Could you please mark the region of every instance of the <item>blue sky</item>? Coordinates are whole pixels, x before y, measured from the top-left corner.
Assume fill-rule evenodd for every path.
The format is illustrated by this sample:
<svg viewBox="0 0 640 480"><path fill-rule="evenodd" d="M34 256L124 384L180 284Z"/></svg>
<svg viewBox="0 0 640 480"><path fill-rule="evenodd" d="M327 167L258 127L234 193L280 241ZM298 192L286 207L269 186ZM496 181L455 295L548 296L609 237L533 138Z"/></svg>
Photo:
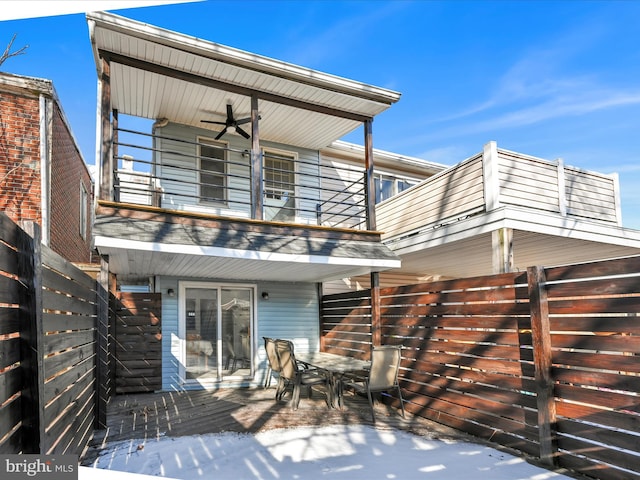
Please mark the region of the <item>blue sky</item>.
<svg viewBox="0 0 640 480"><path fill-rule="evenodd" d="M499 147L549 159L563 158L567 165L605 173L619 172L624 227L640 229L640 30L640 1L629 0L445 1L307 1L209 0L204 2L117 10L117 14L223 44L401 92L402 100L374 120L374 147L452 165L482 150L483 144L495 139ZM0 21L0 47L4 47L16 32L15 48L29 44L26 55L10 58L1 68L7 72L52 79L87 164L94 164L96 76L84 14L51 17ZM344 139L362 144L360 131Z"/></svg>

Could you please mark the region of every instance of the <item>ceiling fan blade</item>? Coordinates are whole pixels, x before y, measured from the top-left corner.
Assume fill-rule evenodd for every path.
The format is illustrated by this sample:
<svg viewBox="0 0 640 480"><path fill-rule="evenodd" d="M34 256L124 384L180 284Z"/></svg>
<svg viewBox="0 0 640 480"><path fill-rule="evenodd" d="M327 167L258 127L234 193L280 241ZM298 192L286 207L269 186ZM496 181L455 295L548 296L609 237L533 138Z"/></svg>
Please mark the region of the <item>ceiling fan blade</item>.
<svg viewBox="0 0 640 480"><path fill-rule="evenodd" d="M227 131L227 127L225 127L215 138L215 140L219 140Z"/></svg>
<svg viewBox="0 0 640 480"><path fill-rule="evenodd" d="M227 104L226 109L227 107L227 122L232 123L234 120L232 106L231 104Z"/></svg>
<svg viewBox="0 0 640 480"><path fill-rule="evenodd" d="M209 120L201 120L201 122L205 123L221 125L226 125L226 122L213 121Z"/></svg>
<svg viewBox="0 0 640 480"><path fill-rule="evenodd" d="M245 138L248 139L250 138L250 135L245 131L239 127L236 127L236 132Z"/></svg>
<svg viewBox="0 0 640 480"><path fill-rule="evenodd" d="M236 121L236 125L240 125L245 124L251 122L251 117L247 117Z"/></svg>

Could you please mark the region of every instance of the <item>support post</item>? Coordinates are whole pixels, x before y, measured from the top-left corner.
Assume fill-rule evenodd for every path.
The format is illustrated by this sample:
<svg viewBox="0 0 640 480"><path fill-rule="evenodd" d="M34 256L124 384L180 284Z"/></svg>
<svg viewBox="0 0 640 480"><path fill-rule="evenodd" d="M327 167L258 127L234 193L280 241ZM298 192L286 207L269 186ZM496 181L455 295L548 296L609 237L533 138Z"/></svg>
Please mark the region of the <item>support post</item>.
<svg viewBox="0 0 640 480"><path fill-rule="evenodd" d="M42 252L40 227L32 221L27 221L22 227L25 233L19 235L17 244L20 254L20 264L19 271L20 281L26 286L21 291L19 300L20 304L21 326L20 332L21 346L21 367L24 377L24 385L21 402L22 407L23 453L36 454L46 454L44 412L45 408L44 391L44 339L42 291Z"/></svg>
<svg viewBox="0 0 640 480"><path fill-rule="evenodd" d="M499 171L499 162L497 148L497 144L494 140L484 145L482 161L483 165L483 182L484 188L485 210L487 212L494 210L500 206L499 198L500 196Z"/></svg>
<svg viewBox="0 0 640 480"><path fill-rule="evenodd" d="M364 135L365 157L365 176L364 180L365 194L366 226L368 230L376 230L375 205L374 161L373 156L372 119L369 119L364 122Z"/></svg>
<svg viewBox="0 0 640 480"><path fill-rule="evenodd" d="M323 298L323 283L316 283L318 300L319 310L319 347L321 352L325 351L326 345L325 337L324 333L324 321Z"/></svg>
<svg viewBox="0 0 640 480"><path fill-rule="evenodd" d="M101 101L100 105L101 113L101 141L100 164L99 166L100 174L99 198L103 200L113 200L113 173L114 169L112 151L112 132L110 119L111 111L110 65L108 60L102 58L102 73L100 77L100 83Z"/></svg>
<svg viewBox="0 0 640 480"><path fill-rule="evenodd" d="M263 220L263 172L262 157L259 138L259 124L258 97L254 94L251 98L251 139L252 143L251 158L251 191L252 195L251 208L251 219Z"/></svg>
<svg viewBox="0 0 640 480"><path fill-rule="evenodd" d="M100 271L96 282L97 298L97 340L96 373L97 389L95 419L95 428L99 429L103 429L107 428L107 406L109 402L112 389L110 373L111 365L111 357L109 349L110 338L109 335L109 284L108 257L101 257Z"/></svg>
<svg viewBox="0 0 640 480"><path fill-rule="evenodd" d="M543 267L529 267L527 272L531 319L533 351L537 400L538 422L540 450L540 460L545 464L553 467L556 463L557 446L556 429L556 410L554 394L554 382L552 374L552 357L549 315L545 273Z"/></svg>
<svg viewBox="0 0 640 480"><path fill-rule="evenodd" d="M513 230L509 228L500 228L500 229L492 231L492 251L493 273L496 274L512 272L514 270L513 257Z"/></svg>
<svg viewBox="0 0 640 480"><path fill-rule="evenodd" d="M565 168L563 159L559 158L557 161L557 177L558 199L558 205L560 216L567 217L567 202L565 172Z"/></svg>
<svg viewBox="0 0 640 480"><path fill-rule="evenodd" d="M119 173L119 162L118 158L119 154L118 149L118 110L113 108L112 115L111 156L113 191L113 199L119 203L121 200L121 189Z"/></svg>
<svg viewBox="0 0 640 480"><path fill-rule="evenodd" d="M371 290L371 318L372 340L372 346L381 346L381 330L380 307L380 295L379 276L379 272L371 272L370 276Z"/></svg>

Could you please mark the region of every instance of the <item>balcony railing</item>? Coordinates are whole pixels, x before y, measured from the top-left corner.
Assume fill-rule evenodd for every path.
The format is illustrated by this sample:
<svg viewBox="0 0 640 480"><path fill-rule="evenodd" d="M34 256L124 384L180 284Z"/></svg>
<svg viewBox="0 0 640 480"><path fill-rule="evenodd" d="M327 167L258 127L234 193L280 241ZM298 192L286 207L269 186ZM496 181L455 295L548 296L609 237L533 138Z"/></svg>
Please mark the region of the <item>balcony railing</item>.
<svg viewBox="0 0 640 480"><path fill-rule="evenodd" d="M490 212L501 207L509 207L556 214L569 218L588 220L621 226L619 203L619 188L617 175L608 175L586 171L564 165L562 161L550 161L498 148L492 141L486 146L484 151L444 171L377 205L376 210L377 228L383 232L386 239L402 238L450 224L480 213Z"/></svg>
<svg viewBox="0 0 640 480"><path fill-rule="evenodd" d="M114 179L113 200L122 203L160 207L165 209L195 212L235 218L252 218L252 208L258 193L252 191L251 154L249 150L203 141L195 141L175 136L151 134L118 127L114 149ZM327 178L327 168L321 168L317 152L286 152L266 147L260 153L262 165L262 220L294 224L319 225L339 228L364 229L366 225L364 175L354 182L337 169L331 169L332 178Z"/></svg>

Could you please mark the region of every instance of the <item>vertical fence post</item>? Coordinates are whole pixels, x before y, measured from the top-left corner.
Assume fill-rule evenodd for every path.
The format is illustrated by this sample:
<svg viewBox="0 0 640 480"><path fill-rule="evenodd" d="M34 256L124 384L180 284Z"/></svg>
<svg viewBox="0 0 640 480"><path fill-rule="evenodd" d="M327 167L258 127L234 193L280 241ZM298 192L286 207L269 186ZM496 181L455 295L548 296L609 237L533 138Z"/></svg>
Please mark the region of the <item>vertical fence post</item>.
<svg viewBox="0 0 640 480"><path fill-rule="evenodd" d="M20 313L21 365L24 381L22 395L22 423L23 453L46 453L44 430L45 426L44 417L44 337L42 311L43 307L42 298L42 270L41 233L39 225L32 222L25 222L23 228L26 233L20 232L17 246L20 253L19 278L27 288L21 290L20 305Z"/></svg>
<svg viewBox="0 0 640 480"><path fill-rule="evenodd" d="M326 338L324 334L324 301L323 287L321 282L316 284L319 307L319 347L321 352L325 351L326 345Z"/></svg>
<svg viewBox="0 0 640 480"><path fill-rule="evenodd" d="M380 307L380 297L379 276L379 272L373 272L370 274L371 284L371 319L372 341L372 347L381 345L381 330Z"/></svg>
<svg viewBox="0 0 640 480"><path fill-rule="evenodd" d="M96 284L97 298L97 332L96 373L97 387L96 404L95 427L98 429L105 429L107 425L107 405L109 401L111 392L110 371L109 332L109 285L108 262L105 258L101 258L101 266Z"/></svg>
<svg viewBox="0 0 640 480"><path fill-rule="evenodd" d="M557 449L556 432L556 411L554 395L554 383L552 375L552 358L548 303L546 285L546 277L543 267L529 267L527 271L528 277L528 286L530 305L535 376L537 399L539 437L540 445L540 460L544 463L551 466L555 465Z"/></svg>

